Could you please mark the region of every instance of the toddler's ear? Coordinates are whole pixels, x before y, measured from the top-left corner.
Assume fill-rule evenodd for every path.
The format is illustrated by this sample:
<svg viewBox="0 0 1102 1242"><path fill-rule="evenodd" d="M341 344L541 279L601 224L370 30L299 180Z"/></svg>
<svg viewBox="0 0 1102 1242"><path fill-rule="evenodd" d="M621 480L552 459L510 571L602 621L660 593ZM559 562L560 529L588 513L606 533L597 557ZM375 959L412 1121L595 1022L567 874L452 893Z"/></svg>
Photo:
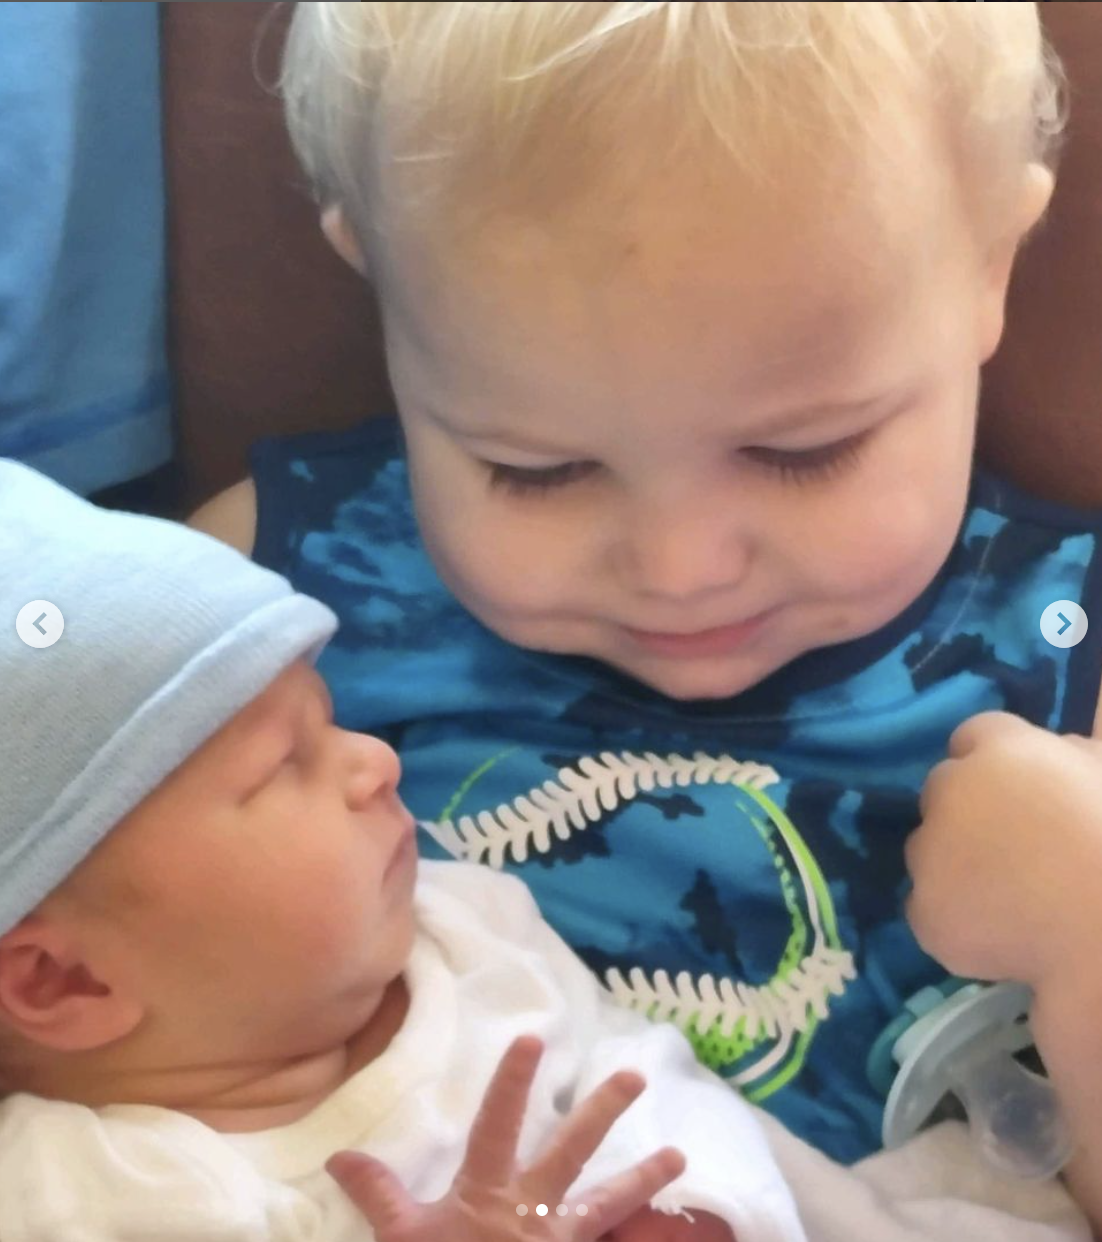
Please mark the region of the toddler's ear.
<svg viewBox="0 0 1102 1242"><path fill-rule="evenodd" d="M1016 210L1006 231L992 243L986 255L984 288L979 329L981 361L987 361L998 346L1004 326L1005 307L1012 267L1020 244L1042 217L1052 196L1055 181L1051 170L1039 163L1031 163L1025 170Z"/></svg>
<svg viewBox="0 0 1102 1242"><path fill-rule="evenodd" d="M1039 163L1031 163L1027 169L1021 200L1021 223L1023 235L1034 227L1040 220L1049 206L1055 187L1055 178L1051 169Z"/></svg>
<svg viewBox="0 0 1102 1242"><path fill-rule="evenodd" d="M367 266L361 248L340 205L332 205L323 210L320 218L322 231L327 240L339 256L361 275L367 277Z"/></svg>
<svg viewBox="0 0 1102 1242"><path fill-rule="evenodd" d="M86 1051L105 1046L130 1033L142 1018L141 1006L100 979L86 961L76 929L35 912L0 938L0 1013L8 1026L28 1041L61 1052Z"/></svg>

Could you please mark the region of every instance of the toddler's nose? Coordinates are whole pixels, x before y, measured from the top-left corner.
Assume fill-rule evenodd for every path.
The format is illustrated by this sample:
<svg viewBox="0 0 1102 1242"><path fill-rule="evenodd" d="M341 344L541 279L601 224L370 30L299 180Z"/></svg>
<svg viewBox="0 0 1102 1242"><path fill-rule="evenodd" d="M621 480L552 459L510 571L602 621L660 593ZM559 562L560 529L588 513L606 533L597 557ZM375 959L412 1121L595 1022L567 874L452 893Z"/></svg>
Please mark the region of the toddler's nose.
<svg viewBox="0 0 1102 1242"><path fill-rule="evenodd" d="M394 792L397 788L401 774L401 765L398 755L391 746L377 737L360 733L346 732L346 739L350 752L350 764L348 777L347 796L350 805L356 810L365 807L381 794Z"/></svg>
<svg viewBox="0 0 1102 1242"><path fill-rule="evenodd" d="M745 539L731 528L730 513L705 511L702 507L693 511L665 506L637 516L625 538L627 570L632 587L642 594L674 601L687 601L737 586L743 577L749 557Z"/></svg>

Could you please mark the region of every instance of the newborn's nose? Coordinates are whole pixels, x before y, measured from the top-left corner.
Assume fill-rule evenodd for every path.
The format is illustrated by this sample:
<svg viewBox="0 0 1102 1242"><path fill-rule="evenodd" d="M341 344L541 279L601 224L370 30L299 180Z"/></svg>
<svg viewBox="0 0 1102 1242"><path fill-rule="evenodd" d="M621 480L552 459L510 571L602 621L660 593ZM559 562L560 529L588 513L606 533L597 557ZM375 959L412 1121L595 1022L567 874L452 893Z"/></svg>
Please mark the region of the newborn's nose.
<svg viewBox="0 0 1102 1242"><path fill-rule="evenodd" d="M351 763L348 781L348 801L355 810L365 807L381 794L396 791L401 775L401 765L398 755L390 745L375 736L356 733L346 733L351 753Z"/></svg>

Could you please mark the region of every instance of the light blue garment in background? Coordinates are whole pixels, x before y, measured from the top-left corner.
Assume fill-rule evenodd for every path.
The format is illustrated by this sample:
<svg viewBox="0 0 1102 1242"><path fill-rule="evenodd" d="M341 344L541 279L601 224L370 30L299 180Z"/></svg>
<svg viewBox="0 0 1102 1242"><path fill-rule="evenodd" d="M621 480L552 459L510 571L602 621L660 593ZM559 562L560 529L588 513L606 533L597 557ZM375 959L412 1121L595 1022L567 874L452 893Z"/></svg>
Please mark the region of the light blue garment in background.
<svg viewBox="0 0 1102 1242"><path fill-rule="evenodd" d="M168 461L172 448L165 332L165 266L158 7L156 3L0 3L0 455L19 458L83 494L134 477Z"/></svg>

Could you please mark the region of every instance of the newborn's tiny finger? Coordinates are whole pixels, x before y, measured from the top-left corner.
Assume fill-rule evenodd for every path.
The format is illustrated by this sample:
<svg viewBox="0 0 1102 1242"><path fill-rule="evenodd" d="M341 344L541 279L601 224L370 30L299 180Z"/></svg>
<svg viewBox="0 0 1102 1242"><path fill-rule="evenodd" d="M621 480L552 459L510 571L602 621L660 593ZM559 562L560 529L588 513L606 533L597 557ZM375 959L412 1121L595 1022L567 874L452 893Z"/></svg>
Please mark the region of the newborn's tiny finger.
<svg viewBox="0 0 1102 1242"><path fill-rule="evenodd" d="M678 1149L667 1146L628 1169L590 1190L585 1197L587 1229L587 1239L598 1239L615 1228L641 1208L647 1206L656 1194L682 1174L685 1168L685 1158Z"/></svg>
<svg viewBox="0 0 1102 1242"><path fill-rule="evenodd" d="M520 1134L527 1108L530 1089L543 1052L542 1042L534 1036L523 1036L515 1039L503 1056L484 1095L477 1115L472 1125L460 1178L483 1187L502 1186L512 1177Z"/></svg>
<svg viewBox="0 0 1102 1242"><path fill-rule="evenodd" d="M377 1234L382 1234L398 1225L416 1206L397 1177L385 1164L365 1154L352 1151L342 1151L335 1154L326 1164L326 1169L361 1212Z"/></svg>
<svg viewBox="0 0 1102 1242"><path fill-rule="evenodd" d="M573 1108L561 1124L546 1149L525 1175L525 1179L538 1185L541 1192L554 1198L564 1196L617 1120L644 1090L646 1081L637 1072L619 1071L609 1077Z"/></svg>

